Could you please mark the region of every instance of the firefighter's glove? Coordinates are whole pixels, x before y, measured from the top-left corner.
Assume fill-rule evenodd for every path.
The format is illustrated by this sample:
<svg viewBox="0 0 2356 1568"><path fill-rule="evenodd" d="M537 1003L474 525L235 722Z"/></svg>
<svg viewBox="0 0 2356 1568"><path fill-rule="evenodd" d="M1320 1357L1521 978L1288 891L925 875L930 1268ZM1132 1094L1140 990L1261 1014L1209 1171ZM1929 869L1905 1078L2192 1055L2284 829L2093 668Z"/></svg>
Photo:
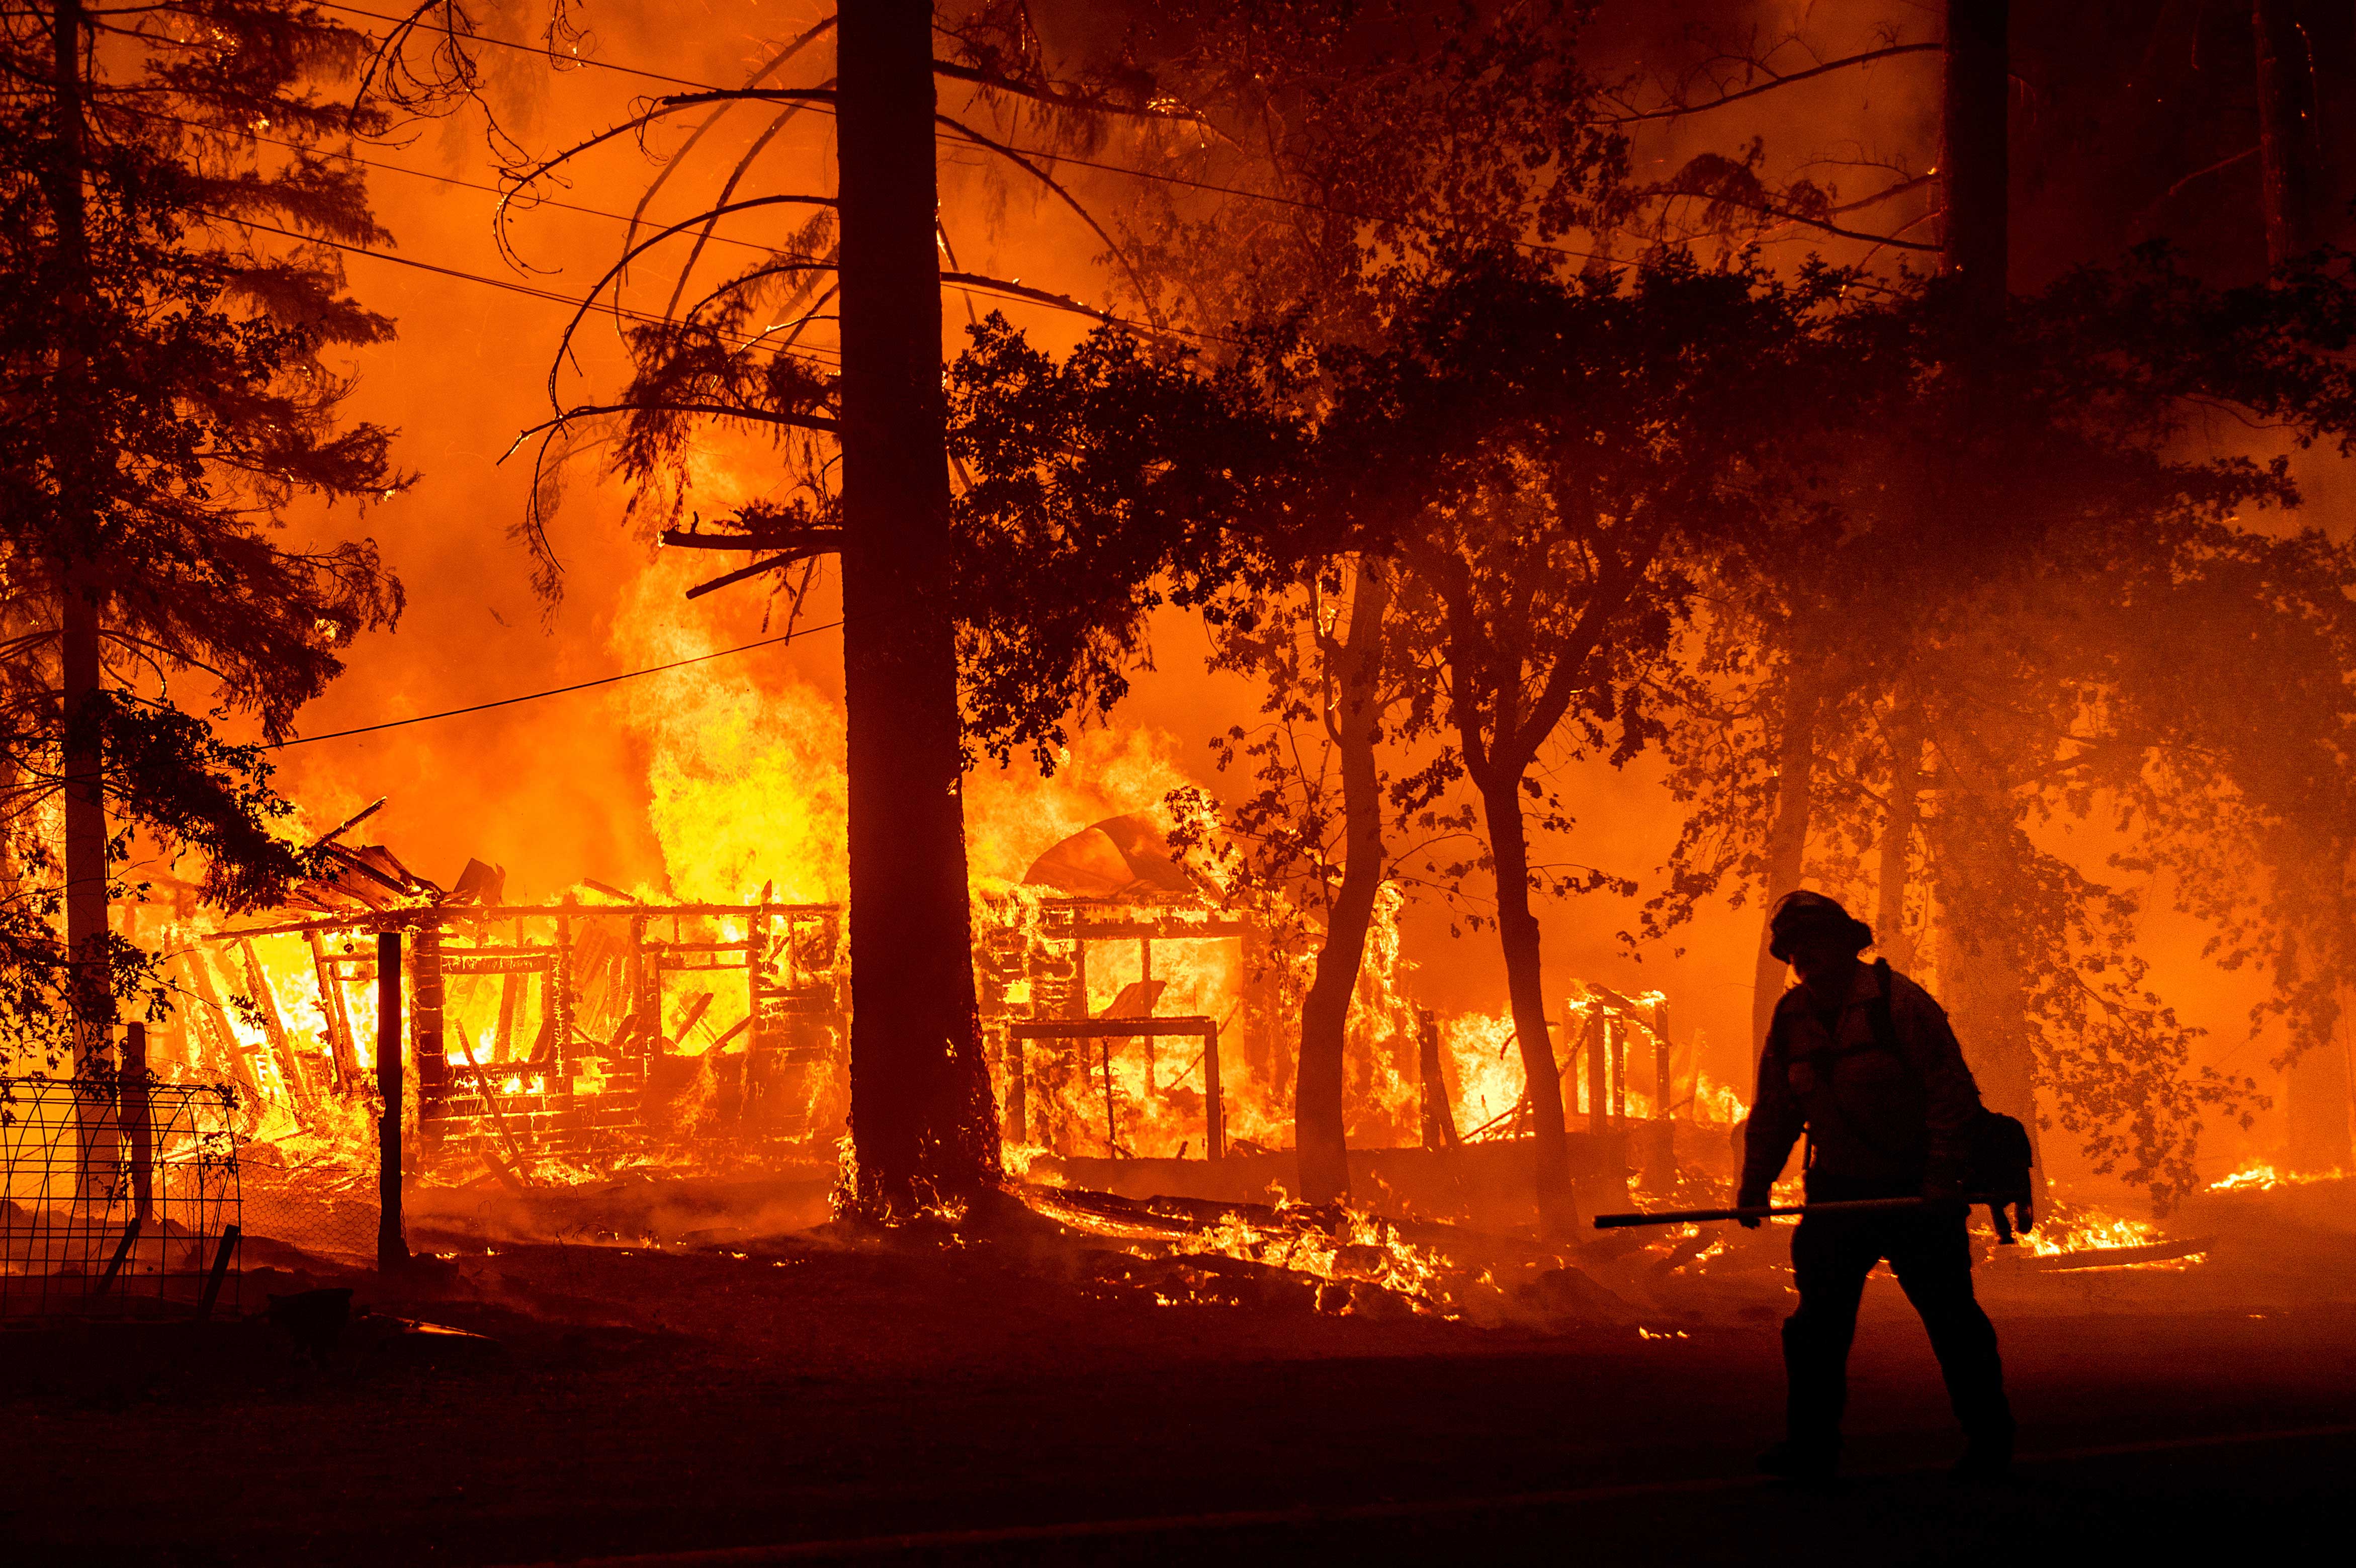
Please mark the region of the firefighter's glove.
<svg viewBox="0 0 2356 1568"><path fill-rule="evenodd" d="M1745 1187L1739 1191L1735 1207L1744 1208L1767 1207L1772 1199L1767 1191ZM1738 1219L1738 1223L1747 1230L1757 1230L1762 1222L1758 1217L1744 1217Z"/></svg>

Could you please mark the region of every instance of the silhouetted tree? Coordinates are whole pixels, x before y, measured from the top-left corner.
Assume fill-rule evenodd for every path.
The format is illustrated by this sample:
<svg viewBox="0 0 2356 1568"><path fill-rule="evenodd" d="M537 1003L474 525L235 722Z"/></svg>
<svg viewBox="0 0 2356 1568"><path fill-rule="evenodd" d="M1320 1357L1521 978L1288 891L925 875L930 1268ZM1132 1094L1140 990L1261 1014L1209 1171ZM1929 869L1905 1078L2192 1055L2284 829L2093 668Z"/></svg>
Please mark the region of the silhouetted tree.
<svg viewBox="0 0 2356 1568"><path fill-rule="evenodd" d="M1116 218L1135 260L1140 305L1157 319L1210 333L1209 354L1241 323L1281 329L1310 352L1365 345L1381 334L1387 299L1449 257L1476 246L1526 244L1553 252L1569 231L1604 227L1625 201L1621 142L1595 112L1597 89L1578 50L1586 6L1553 4L1494 10L1410 10L1347 0L1272 5L1262 0L1184 0L1145 19L1127 47L1159 94L1189 109L1211 134L1151 138L1138 151L1145 169L1168 179L1138 183ZM1351 1013L1380 890L1397 876L1385 826L1387 773L1381 759L1390 714L1414 677L1391 656L1391 565L1378 553L1351 551L1351 519L1327 518L1312 552L1278 567L1249 608L1214 618L1214 664L1262 681L1269 730L1244 746L1255 784L1226 824L1258 881L1289 889L1289 907L1319 913L1312 981L1301 1002L1294 1111L1301 1194L1312 1202L1350 1197L1344 1091Z"/></svg>
<svg viewBox="0 0 2356 1568"><path fill-rule="evenodd" d="M1872 863L1887 944L1937 931L1940 983L1990 1095L2023 1107L2038 1083L2100 1163L2172 1193L2191 1180L2191 1139L2204 1108L2234 1105L2250 1086L2187 1072L2190 1038L2134 956L2137 900L2039 845L2029 830L2048 817L2117 816L2132 865L2201 858L2241 866L2299 822L2320 832L2356 778L2329 766L2342 732L2345 555L2312 534L2285 538L2236 521L2246 509L2297 504L2286 464L2202 454L2201 424L2221 406L2307 440L2345 441L2356 406L2340 353L2356 318L2341 263L2313 266L2276 286L2209 290L2156 252L2008 303L1998 318L1954 308L1942 279L1879 310L1890 327L1869 419L1828 434L1846 448L1826 467L1839 526L1814 554L1781 555L1714 591L1718 666L1709 698L1677 725L1678 790L1694 802L1676 875L1655 915L1729 875L1756 879L1794 768L1809 779L1811 867L1827 883L1863 887ZM2190 904L2215 920L2232 950L2252 957L2266 880L2244 878L2237 893L2197 872ZM2303 718L2268 746L2257 743L2226 693L2257 690ZM1787 692L1804 660L1829 718L1806 747L1790 747ZM1924 869L1936 886L1936 920L1908 893ZM1973 416L1956 418L1958 366L1969 360Z"/></svg>
<svg viewBox="0 0 2356 1568"><path fill-rule="evenodd" d="M1531 774L1542 756L1596 752L1623 762L1657 736L1646 693L1691 598L1697 560L1768 548L1795 512L1792 477L1772 455L1787 409L1836 407L1844 394L1824 359L1838 280L1820 274L1788 288L1747 267L1708 272L1665 254L1623 274L1595 269L1565 285L1530 264L1486 257L1455 275L1408 290L1385 345L1353 368L1322 433L1321 466L1400 564L1400 607L1420 651L1427 692L1409 721L1444 736L1446 750L1411 784L1408 808L1433 803L1460 774L1476 796L1494 887L1494 913L1537 1138L1537 1189L1543 1224L1558 1235L1573 1225L1562 1100L1544 1005L1539 925L1530 894L1612 885L1596 870L1547 875L1530 854L1531 812L1542 829L1568 830L1569 816Z"/></svg>
<svg viewBox="0 0 2356 1568"><path fill-rule="evenodd" d="M1 435L12 836L18 883L8 918L16 1042L59 1054L59 1015L71 1014L78 1058L103 1049L118 996L153 983L136 955L107 929L110 865L127 852L107 819L204 853L209 895L231 908L267 901L304 864L273 825L283 813L259 751L218 742L209 721L174 705L170 677L209 677L222 708L249 712L273 740L341 668L340 650L358 630L391 623L401 595L365 541L297 551L273 537L298 499L377 499L400 489L381 427L338 421L348 382L321 354L389 338L391 324L346 297L333 252L303 239L380 240L357 172L314 156L316 145L375 128L316 91L364 59L366 39L305 6L270 0L199 0L165 9L109 10L65 1L0 8L0 282L12 302L0 332L8 417ZM53 859L33 811L61 792L63 854ZM64 951L45 947L51 904L62 903Z"/></svg>

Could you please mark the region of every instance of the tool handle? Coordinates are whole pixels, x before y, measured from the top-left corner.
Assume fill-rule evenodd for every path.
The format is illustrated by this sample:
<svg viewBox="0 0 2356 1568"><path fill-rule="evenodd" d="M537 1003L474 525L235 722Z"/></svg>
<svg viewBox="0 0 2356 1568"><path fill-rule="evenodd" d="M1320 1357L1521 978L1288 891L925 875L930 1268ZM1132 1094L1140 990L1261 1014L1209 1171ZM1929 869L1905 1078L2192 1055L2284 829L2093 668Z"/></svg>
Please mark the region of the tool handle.
<svg viewBox="0 0 2356 1568"><path fill-rule="evenodd" d="M1822 1202L1793 1206L1758 1206L1666 1211L1651 1211L1598 1215L1593 1221L1595 1229L1603 1230L1667 1224L1802 1216L1810 1213L1869 1212L1918 1209L1932 1206L1934 1200L1919 1197L1896 1197ZM2014 1201L1987 1195L1976 1195L1955 1201L1975 1205Z"/></svg>

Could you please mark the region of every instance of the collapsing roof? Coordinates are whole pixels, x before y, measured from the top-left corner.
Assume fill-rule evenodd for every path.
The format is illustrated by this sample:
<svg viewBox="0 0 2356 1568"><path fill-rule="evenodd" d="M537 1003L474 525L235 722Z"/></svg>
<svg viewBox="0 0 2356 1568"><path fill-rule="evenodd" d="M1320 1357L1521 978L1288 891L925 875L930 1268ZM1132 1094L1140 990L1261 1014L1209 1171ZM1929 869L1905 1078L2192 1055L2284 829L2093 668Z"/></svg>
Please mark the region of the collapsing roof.
<svg viewBox="0 0 2356 1568"><path fill-rule="evenodd" d="M1141 813L1108 818L1054 845L1033 863L1023 880L1026 885L1044 886L1076 897L1141 899L1200 896L1208 890L1173 856L1162 830L1150 816Z"/></svg>

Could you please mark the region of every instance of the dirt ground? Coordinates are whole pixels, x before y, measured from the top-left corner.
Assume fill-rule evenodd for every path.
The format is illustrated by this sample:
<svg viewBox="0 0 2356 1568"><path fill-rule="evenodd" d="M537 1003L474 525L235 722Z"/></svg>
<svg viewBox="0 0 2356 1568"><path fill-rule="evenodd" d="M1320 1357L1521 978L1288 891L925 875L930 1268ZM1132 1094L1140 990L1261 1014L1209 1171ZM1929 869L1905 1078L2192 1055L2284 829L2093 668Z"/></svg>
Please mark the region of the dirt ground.
<svg viewBox="0 0 2356 1568"><path fill-rule="evenodd" d="M2328 1194L2296 1213L2262 1196L2194 1220L2219 1228L2218 1248L2194 1266L2064 1274L1984 1270L2023 1428L2020 1478L2004 1488L1957 1487L1944 1474L1958 1445L1921 1330L1893 1284L1876 1276L1853 1361L1849 1482L1828 1492L1763 1487L1748 1472L1780 1415L1781 1231L1762 1231L1697 1271L1655 1249L1590 1251L1569 1273L1503 1243L1483 1271L1496 1287L1456 1321L1376 1307L1337 1314L1250 1273L1173 1274L1165 1264L1123 1273L1115 1249L1015 1225L877 1238L833 1229L665 1243L420 1235L450 1254L407 1276L351 1273L260 1242L240 1287L242 1316L218 1325L127 1324L0 1335L0 1535L13 1562L512 1563L639 1557L665 1563L874 1559L972 1563L1442 1560L1778 1561L1832 1553L1935 1563L2047 1548L2094 1552L2346 1538L2347 1477L2356 1455L2356 1259ZM305 1350L265 1298L348 1285L361 1310L331 1348Z"/></svg>

